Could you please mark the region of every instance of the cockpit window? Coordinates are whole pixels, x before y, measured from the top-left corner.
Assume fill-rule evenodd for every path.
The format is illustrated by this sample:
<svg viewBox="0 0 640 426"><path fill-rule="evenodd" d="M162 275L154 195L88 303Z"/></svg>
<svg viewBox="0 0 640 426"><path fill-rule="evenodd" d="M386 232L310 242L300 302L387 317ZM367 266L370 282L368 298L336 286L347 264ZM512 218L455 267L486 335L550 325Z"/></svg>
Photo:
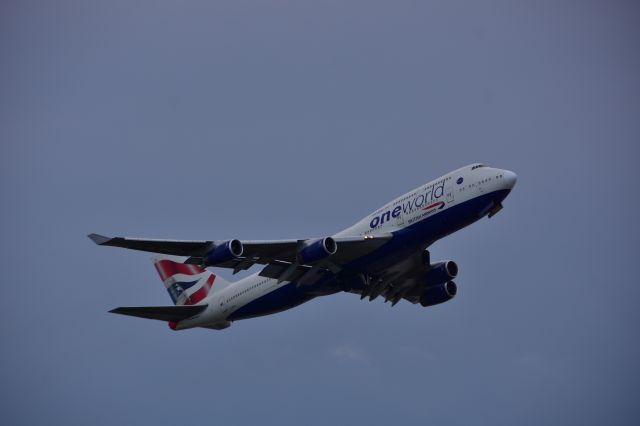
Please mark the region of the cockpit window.
<svg viewBox="0 0 640 426"><path fill-rule="evenodd" d="M474 170L478 168L485 167L486 167L485 165L481 164L473 166L471 170Z"/></svg>

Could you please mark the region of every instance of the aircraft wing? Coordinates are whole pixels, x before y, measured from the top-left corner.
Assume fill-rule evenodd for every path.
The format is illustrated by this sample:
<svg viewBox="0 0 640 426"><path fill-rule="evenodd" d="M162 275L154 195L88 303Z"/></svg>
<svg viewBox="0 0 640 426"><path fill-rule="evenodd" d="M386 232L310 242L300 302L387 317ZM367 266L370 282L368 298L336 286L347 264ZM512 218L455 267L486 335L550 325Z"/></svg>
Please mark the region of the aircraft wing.
<svg viewBox="0 0 640 426"><path fill-rule="evenodd" d="M247 269L255 264L269 265L261 274L262 276L281 279L286 269L288 275L298 276L312 269L324 269L336 273L341 270L341 266L379 248L392 238L391 233L368 237L338 237L334 238L337 248L334 254L321 261L307 264L299 262L298 252L309 240L241 240L242 248L242 255L218 263L206 265L233 269L234 273ZM204 240L169 240L116 237L107 237L91 233L88 237L98 245L118 247L157 253L190 257L184 263L202 264L208 252L228 241Z"/></svg>

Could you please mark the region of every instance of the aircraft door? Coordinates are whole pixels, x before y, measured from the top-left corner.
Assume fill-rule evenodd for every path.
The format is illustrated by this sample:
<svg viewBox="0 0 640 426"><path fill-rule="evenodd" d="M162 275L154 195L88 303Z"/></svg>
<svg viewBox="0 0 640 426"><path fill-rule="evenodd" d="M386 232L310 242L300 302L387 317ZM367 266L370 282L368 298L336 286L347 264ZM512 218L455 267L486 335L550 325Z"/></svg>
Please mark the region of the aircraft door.
<svg viewBox="0 0 640 426"><path fill-rule="evenodd" d="M404 216L402 212L400 212L396 219L396 223L395 224L398 229L403 228L405 224Z"/></svg>
<svg viewBox="0 0 640 426"><path fill-rule="evenodd" d="M223 295L222 295L218 297L218 303L220 312L224 313L228 310L228 306L226 306L225 300Z"/></svg>
<svg viewBox="0 0 640 426"><path fill-rule="evenodd" d="M449 185L445 188L446 200L447 204L453 203L454 201L454 188L453 183L449 183Z"/></svg>

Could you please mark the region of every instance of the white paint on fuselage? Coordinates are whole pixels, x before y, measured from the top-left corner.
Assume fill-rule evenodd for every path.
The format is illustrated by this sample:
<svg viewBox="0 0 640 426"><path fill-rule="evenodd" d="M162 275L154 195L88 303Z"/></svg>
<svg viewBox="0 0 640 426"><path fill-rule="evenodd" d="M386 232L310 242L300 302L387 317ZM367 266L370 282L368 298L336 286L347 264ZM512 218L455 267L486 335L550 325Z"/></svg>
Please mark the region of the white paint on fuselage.
<svg viewBox="0 0 640 426"><path fill-rule="evenodd" d="M511 189L515 183L516 177L514 173L510 171L488 167L480 164L472 164L449 173L399 197L375 211L352 226L334 235L335 237L358 236L384 234L397 231L452 207L484 194L504 189ZM371 221L382 214L391 211L398 206L404 206L422 194L429 193L429 189L440 183L444 182L443 194L436 198L430 198L429 202L441 201L445 203L442 209L421 217L425 213L422 209L426 201L418 208L414 208L409 214L401 213L398 218L391 218L375 228L371 228ZM457 181L461 177L462 181L459 185Z"/></svg>
<svg viewBox="0 0 640 426"><path fill-rule="evenodd" d="M399 197L370 214L352 226L335 234L333 237L365 236L391 233L438 214L454 206L491 192L513 188L517 176L511 171L488 167L480 164L472 164L449 173ZM196 327L208 327L226 324L231 314L251 302L290 283L285 281L279 283L276 279L262 277L255 273L228 286L219 291L213 291L200 303L209 305L207 309L197 316L180 322L176 329L182 329ZM425 196L434 188L442 186L442 191L432 196L410 212L403 212L396 217L392 216L393 210L410 202L416 202L416 197ZM444 206L433 211L421 209L428 203L443 202ZM391 212L382 223L372 229L371 224L375 217L379 217L387 212Z"/></svg>

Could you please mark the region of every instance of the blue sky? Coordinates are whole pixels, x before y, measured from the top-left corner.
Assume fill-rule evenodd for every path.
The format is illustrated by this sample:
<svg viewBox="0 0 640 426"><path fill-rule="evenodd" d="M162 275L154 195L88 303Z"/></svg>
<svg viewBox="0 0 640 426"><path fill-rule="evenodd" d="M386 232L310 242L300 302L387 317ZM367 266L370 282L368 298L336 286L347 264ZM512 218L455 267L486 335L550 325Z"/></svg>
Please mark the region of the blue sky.
<svg viewBox="0 0 640 426"><path fill-rule="evenodd" d="M9 1L0 6L0 177L3 287L0 420L4 424L195 424L203 421L239 424L412 424L429 421L440 425L637 424L640 419L638 279L632 269L638 253L638 169L640 130L640 7L631 1L511 2L175 1ZM237 323L223 332L200 330L173 332L164 324L107 314L113 306L170 304L147 254L93 246L86 233L186 239L267 239L323 236L339 231L393 198L448 171L476 161L518 172L519 182L500 213L433 245L433 259L454 259L460 265L459 294L452 302L427 309L401 302L395 307L345 294L319 299L279 315Z"/></svg>

